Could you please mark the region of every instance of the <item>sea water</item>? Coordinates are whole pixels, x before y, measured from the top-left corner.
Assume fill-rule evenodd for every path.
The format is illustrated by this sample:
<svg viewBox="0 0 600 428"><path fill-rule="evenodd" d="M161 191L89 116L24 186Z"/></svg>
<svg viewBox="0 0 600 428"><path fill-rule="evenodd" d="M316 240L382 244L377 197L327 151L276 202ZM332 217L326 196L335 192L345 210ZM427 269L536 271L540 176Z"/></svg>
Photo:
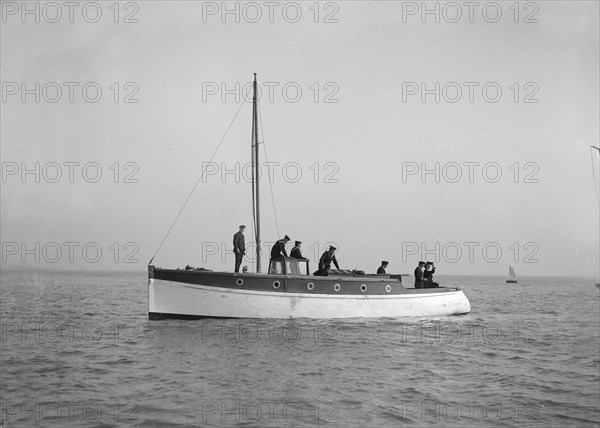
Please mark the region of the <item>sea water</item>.
<svg viewBox="0 0 600 428"><path fill-rule="evenodd" d="M198 426L300 427L304 426L359 427L416 426L531 427L598 426L600 419L600 293L592 279L558 278L520 278L518 284L508 284L500 277L436 277L443 284L461 287L471 302L472 312L462 316L429 318L328 320L147 320L147 273L2 272L1 281L0 403L4 427L124 426L153 427Z"/></svg>

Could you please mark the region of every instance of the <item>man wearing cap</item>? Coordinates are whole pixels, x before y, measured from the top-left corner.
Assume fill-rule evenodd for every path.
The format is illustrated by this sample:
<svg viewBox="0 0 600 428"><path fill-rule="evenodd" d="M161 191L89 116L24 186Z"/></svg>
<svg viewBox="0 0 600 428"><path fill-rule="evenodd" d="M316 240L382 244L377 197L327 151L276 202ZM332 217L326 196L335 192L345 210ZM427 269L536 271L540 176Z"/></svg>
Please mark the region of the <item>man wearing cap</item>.
<svg viewBox="0 0 600 428"><path fill-rule="evenodd" d="M282 239L278 240L273 246L271 250L271 260L276 259L284 257L288 257L285 247L285 246L290 240L289 236L285 235Z"/></svg>
<svg viewBox="0 0 600 428"><path fill-rule="evenodd" d="M331 267L331 263L333 262L338 270L340 269L338 262L334 254L337 248L331 245L328 250L323 253L319 261L319 269L313 274L319 276L328 276L328 272Z"/></svg>
<svg viewBox="0 0 600 428"><path fill-rule="evenodd" d="M377 271L377 274L386 274L386 269L389 263L388 261L382 261L380 266Z"/></svg>
<svg viewBox="0 0 600 428"><path fill-rule="evenodd" d="M243 258L245 254L245 240L244 235L245 225L240 225L238 232L234 234L233 239L233 244L235 256L235 268L234 272L239 272L239 268L242 262Z"/></svg>
<svg viewBox="0 0 600 428"><path fill-rule="evenodd" d="M421 261L419 261L418 267L414 270L415 282L414 288L424 288L425 282L424 278L425 262Z"/></svg>
<svg viewBox="0 0 600 428"><path fill-rule="evenodd" d="M440 287L438 283L433 281L433 275L435 272L435 267L433 262L426 261L424 270L423 275L424 273L424 288L433 288Z"/></svg>
<svg viewBox="0 0 600 428"><path fill-rule="evenodd" d="M300 241L295 241L295 244L290 253L290 257L298 259L304 259L301 252L301 246L302 242Z"/></svg>

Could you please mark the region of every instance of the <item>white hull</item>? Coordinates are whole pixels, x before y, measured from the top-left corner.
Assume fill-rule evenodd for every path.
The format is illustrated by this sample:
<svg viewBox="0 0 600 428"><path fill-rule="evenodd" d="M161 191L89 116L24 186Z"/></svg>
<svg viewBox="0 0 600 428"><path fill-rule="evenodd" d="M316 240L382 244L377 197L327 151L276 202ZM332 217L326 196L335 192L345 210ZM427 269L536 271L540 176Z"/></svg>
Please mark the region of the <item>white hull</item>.
<svg viewBox="0 0 600 428"><path fill-rule="evenodd" d="M344 295L268 292L225 288L168 281L151 278L149 282L149 312L162 314L207 317L250 318L312 318L316 319L345 318L368 318L422 316L438 316L470 313L470 303L461 290L453 290L445 292L390 295Z"/></svg>

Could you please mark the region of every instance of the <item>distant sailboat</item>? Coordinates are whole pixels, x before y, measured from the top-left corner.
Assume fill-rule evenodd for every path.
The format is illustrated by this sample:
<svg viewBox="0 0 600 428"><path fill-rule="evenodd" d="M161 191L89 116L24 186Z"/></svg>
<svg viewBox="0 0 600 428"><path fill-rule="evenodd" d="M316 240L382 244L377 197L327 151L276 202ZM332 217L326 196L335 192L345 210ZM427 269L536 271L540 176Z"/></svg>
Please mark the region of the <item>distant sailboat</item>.
<svg viewBox="0 0 600 428"><path fill-rule="evenodd" d="M506 283L512 283L516 284L517 282L516 275L514 270L512 266L509 266L509 276L510 278L506 280Z"/></svg>

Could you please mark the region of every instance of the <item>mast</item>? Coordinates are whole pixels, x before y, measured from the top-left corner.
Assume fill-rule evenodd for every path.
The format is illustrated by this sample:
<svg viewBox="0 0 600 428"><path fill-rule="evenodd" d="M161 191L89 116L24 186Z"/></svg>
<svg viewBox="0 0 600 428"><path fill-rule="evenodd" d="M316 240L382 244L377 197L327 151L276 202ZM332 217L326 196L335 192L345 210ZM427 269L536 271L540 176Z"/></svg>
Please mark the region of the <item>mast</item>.
<svg viewBox="0 0 600 428"><path fill-rule="evenodd" d="M254 208L256 217L255 219L256 247L256 272L261 274L261 249L260 228L259 175L259 163L258 158L259 154L258 127L257 96L257 74L254 72L253 93L252 138L253 158L254 165L253 172L253 196L255 196L255 204Z"/></svg>

